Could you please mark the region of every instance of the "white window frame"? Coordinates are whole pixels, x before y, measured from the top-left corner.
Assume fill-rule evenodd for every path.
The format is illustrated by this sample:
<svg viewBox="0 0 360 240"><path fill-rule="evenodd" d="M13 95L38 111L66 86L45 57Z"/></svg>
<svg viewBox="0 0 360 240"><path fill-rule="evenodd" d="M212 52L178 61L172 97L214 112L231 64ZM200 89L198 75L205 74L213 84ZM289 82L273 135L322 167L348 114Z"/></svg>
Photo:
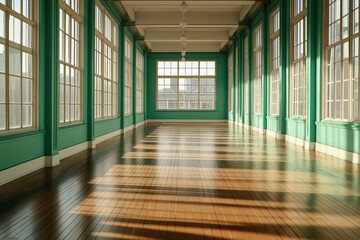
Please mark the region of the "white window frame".
<svg viewBox="0 0 360 240"><path fill-rule="evenodd" d="M262 24L255 29L255 30L253 34L253 71L254 69L253 78L253 113L259 115L263 114L263 59L262 38L263 40ZM260 31L260 35L259 39L256 39L258 31ZM256 41L257 40L259 40L258 45ZM260 59L257 58L260 57Z"/></svg>
<svg viewBox="0 0 360 240"><path fill-rule="evenodd" d="M357 32L354 31L354 16L355 10L360 11L359 5L355 8L355 1L349 0L348 13L343 12L343 0L339 1L339 12L338 19L336 19L335 8L335 2L331 3L327 0L324 3L325 14L324 15L324 40L323 44L324 48L324 69L323 86L322 90L323 94L323 119L335 121L354 122L360 122L359 75L359 47L356 53L353 51L356 41L359 46L360 33L359 26ZM336 39L336 34L330 34L335 32L336 23L339 23L339 39ZM348 26L347 37L343 28L347 18ZM330 7L334 12L330 13ZM343 48L347 46L347 51ZM336 54L338 50L341 54ZM355 94L357 90L357 100ZM357 60L357 66L354 64ZM357 71L357 77L354 75ZM355 108L357 111L357 117L356 115ZM336 67L339 67L337 72ZM330 24L330 17L332 21Z"/></svg>
<svg viewBox="0 0 360 240"><path fill-rule="evenodd" d="M67 0L59 0L59 104L59 125L67 125L79 123L83 122L83 2L79 0L65 1ZM78 39L75 38L74 24L70 24L67 26L67 20L74 20L79 24L78 35ZM72 42L77 42L79 45L79 51L72 47ZM76 73L74 73L74 81L71 80L71 73L76 71L80 72L78 77ZM66 36L69 36L69 46L66 45ZM79 62L77 64L74 59L76 54L78 54L77 58ZM69 75L69 79L66 83L66 74L70 74ZM68 93L69 99L66 103L66 97ZM69 56L69 61L66 60L67 53ZM67 33L66 28L69 27L69 32ZM66 19L66 15L69 15L69 19ZM63 17L61 17L61 13L63 13ZM62 19L64 23L60 23ZM60 29L62 25L64 29ZM64 46L60 46L62 42ZM69 73L65 70L71 71ZM69 6L66 2L69 2ZM64 76L61 76L62 72Z"/></svg>
<svg viewBox="0 0 360 240"><path fill-rule="evenodd" d="M143 113L143 98L144 92L143 94L144 86L143 88L144 82L144 57L142 53L137 49L136 54L136 70L137 68L136 75L136 112L139 113Z"/></svg>
<svg viewBox="0 0 360 240"><path fill-rule="evenodd" d="M96 7L95 11L99 10L101 13L101 19L97 19L98 16L95 12L95 19L96 17L95 26L97 23L100 25L95 27L95 77L94 82L95 100L94 102L95 106L95 120L115 118L118 116L118 26L110 14L106 10L99 1L96 1ZM110 28L105 29L105 16L108 18L111 24ZM107 38L106 33L109 34L111 31L111 41ZM107 52L105 51L105 47L107 48Z"/></svg>
<svg viewBox="0 0 360 240"><path fill-rule="evenodd" d="M125 35L125 52L124 56L125 62L125 68L124 75L125 73L124 82L124 112L125 116L128 116L132 114L132 100L133 92L132 94L133 82L133 46L134 48L132 41L126 36ZM127 48L127 43L129 47L129 51L126 50Z"/></svg>
<svg viewBox="0 0 360 240"><path fill-rule="evenodd" d="M228 57L228 90L229 88L228 97L228 108L229 106L228 112L233 112L233 86L234 88L233 79L233 69L234 65L233 60L233 53L232 51Z"/></svg>
<svg viewBox="0 0 360 240"><path fill-rule="evenodd" d="M23 12L19 12L12 9L12 1L7 0L6 5L0 4L0 10L4 12L4 18L5 22L4 27L4 37L0 37L0 44L4 44L4 61L5 65L4 71L0 74L4 76L4 81L5 87L0 94L4 96L4 101L0 105L5 108L5 113L2 117L5 125L5 128L0 130L0 134L4 134L28 131L34 129L38 129L38 48L38 23L37 25L38 17L38 8L37 1L29 0L31 5L27 17ZM24 27L23 23L31 27L31 37L27 39L31 41L31 48L23 44L23 35L19 39L21 43L17 43L13 41L10 41L10 29L9 22L10 16L11 16L21 21L21 26L18 32L25 33L22 29ZM20 102L10 103L10 89L9 85L10 77L20 78ZM9 49L11 48L20 51L20 75L16 74L10 74L10 58ZM20 127L11 127L10 123L11 119L10 112L10 106L15 106L20 107ZM23 72L23 60L24 62L23 54L29 54L32 58L32 67L31 65L32 76L26 77ZM24 103L24 90L23 88L24 80L30 81L32 86L30 91L31 96L27 96L31 102ZM32 123L28 126L24 126L24 107L27 107L31 106L31 114L29 119ZM21 3L21 11L23 8Z"/></svg>
<svg viewBox="0 0 360 240"><path fill-rule="evenodd" d="M290 106L290 117L306 117L306 69L307 47L307 7L306 9L307 0L291 0L290 21L290 82L289 86L290 103L289 108ZM294 29L297 24L300 24L301 21L303 21L302 32L304 38L302 43L298 43L295 47L295 41L294 37L295 33ZM303 53L301 58L295 59L294 50L300 49L301 45L303 48ZM302 7L304 9L295 16L295 11L300 4ZM304 70L301 72L300 67ZM302 73L302 79L300 78Z"/></svg>
<svg viewBox="0 0 360 240"><path fill-rule="evenodd" d="M280 16L280 11L278 7L270 16L270 99L270 115L277 116L279 115L279 99L280 93L279 89L280 71ZM274 28L277 27L277 29Z"/></svg>
<svg viewBox="0 0 360 240"><path fill-rule="evenodd" d="M244 42L244 113L247 114L249 113L249 67L248 50L249 52L248 45L248 37L245 37Z"/></svg>
<svg viewBox="0 0 360 240"><path fill-rule="evenodd" d="M198 64L197 75L180 75L179 65L180 61L166 61L159 60L157 63L157 73L156 96L156 110L161 111L216 111L216 61L188 61L191 62L197 62ZM177 79L176 87L177 89L176 96L177 94L177 108L169 108L167 109L159 108L159 94L158 90L159 88L159 80L164 78ZM197 99L194 101L198 101L198 108L180 108L180 104L181 100L179 99L180 93L179 89L180 87L179 85L180 79L189 79L189 78L193 79L197 79L198 84ZM213 94L213 100L205 100L205 103L213 102L214 108L207 108L205 109L200 107L200 103L204 100L201 100L201 89L200 91L201 83L201 79L213 79L214 85L210 85L210 87L214 87L213 93L206 91L205 94ZM163 75L159 75L159 62L168 62L172 63L173 62L177 63L176 74ZM214 75L209 75L207 71L205 76L200 74L200 67L201 63L210 63L208 62L214 63L215 68L214 69ZM205 87L208 87L207 83ZM209 68L205 69L208 71Z"/></svg>

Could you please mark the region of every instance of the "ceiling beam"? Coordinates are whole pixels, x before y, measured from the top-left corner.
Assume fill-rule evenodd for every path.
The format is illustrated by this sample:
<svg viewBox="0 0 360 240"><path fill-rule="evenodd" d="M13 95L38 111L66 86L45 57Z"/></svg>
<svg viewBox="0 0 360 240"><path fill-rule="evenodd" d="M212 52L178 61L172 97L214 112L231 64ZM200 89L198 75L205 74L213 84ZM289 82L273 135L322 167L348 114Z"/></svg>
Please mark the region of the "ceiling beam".
<svg viewBox="0 0 360 240"><path fill-rule="evenodd" d="M226 13L228 14L220 13L188 13L184 16L189 28L190 27L236 27L238 26L239 18L239 14L235 13ZM180 27L179 24L183 17L181 13L137 13L135 17L136 19L135 25L138 27Z"/></svg>
<svg viewBox="0 0 360 240"><path fill-rule="evenodd" d="M187 42L194 41L214 42L215 41L227 41L229 36L227 31L185 31L185 35L187 39ZM153 42L161 42L168 41L170 42L175 41L179 41L180 43L180 38L182 34L182 31L145 31L145 40Z"/></svg>
<svg viewBox="0 0 360 240"><path fill-rule="evenodd" d="M119 0L106 0L109 1L116 2L120 2L123 4L139 5L152 3L150 4L161 4L180 5L182 1L182 0L177 1L161 0L123 0L125 1ZM230 5L228 4L235 5L251 5L255 3L256 2L261 2L263 1L255 0L225 0L220 2L223 5ZM185 2L190 5L193 4L214 4L219 5L220 0L192 0L188 1L188 0Z"/></svg>
<svg viewBox="0 0 360 240"><path fill-rule="evenodd" d="M220 50L220 43L216 42L215 43L203 42L199 43L189 42L186 46L186 51L191 52L219 52ZM152 52L180 52L183 48L181 43L171 42L164 43L158 42L152 42L151 44L151 48Z"/></svg>

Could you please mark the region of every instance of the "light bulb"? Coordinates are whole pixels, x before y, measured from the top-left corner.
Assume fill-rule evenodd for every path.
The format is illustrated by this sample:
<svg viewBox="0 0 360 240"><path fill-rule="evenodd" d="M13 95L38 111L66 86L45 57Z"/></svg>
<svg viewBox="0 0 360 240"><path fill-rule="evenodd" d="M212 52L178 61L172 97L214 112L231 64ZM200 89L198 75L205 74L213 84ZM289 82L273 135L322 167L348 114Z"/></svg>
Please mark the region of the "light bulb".
<svg viewBox="0 0 360 240"><path fill-rule="evenodd" d="M188 10L188 6L185 2L184 0L179 7L180 11L183 13L187 12Z"/></svg>
<svg viewBox="0 0 360 240"><path fill-rule="evenodd" d="M182 56L181 61L186 61L184 56L183 58Z"/></svg>
<svg viewBox="0 0 360 240"><path fill-rule="evenodd" d="M185 42L181 42L182 46L185 47L187 43Z"/></svg>
<svg viewBox="0 0 360 240"><path fill-rule="evenodd" d="M184 21L186 20L181 20L179 24L181 28L185 28L187 25L188 24Z"/></svg>
<svg viewBox="0 0 360 240"><path fill-rule="evenodd" d="M184 48L181 52L181 53L184 58L186 54L186 50Z"/></svg>
<svg viewBox="0 0 360 240"><path fill-rule="evenodd" d="M182 42L186 42L187 39L185 35L182 35L180 39Z"/></svg>

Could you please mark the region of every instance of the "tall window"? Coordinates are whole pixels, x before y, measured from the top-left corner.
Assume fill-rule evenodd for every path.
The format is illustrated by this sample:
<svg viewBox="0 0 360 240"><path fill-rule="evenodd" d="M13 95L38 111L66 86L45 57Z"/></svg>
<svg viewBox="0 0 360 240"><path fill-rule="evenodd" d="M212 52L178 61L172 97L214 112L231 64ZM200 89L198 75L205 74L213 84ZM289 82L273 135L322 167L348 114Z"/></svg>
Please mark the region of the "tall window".
<svg viewBox="0 0 360 240"><path fill-rule="evenodd" d="M247 36L244 40L244 113L247 114L249 113L249 101L248 103L249 94L248 96L249 90L249 72L248 53L248 38Z"/></svg>
<svg viewBox="0 0 360 240"><path fill-rule="evenodd" d="M105 10L100 3L96 2L95 13L95 87L95 118L100 119L116 117L117 116L118 102L118 93L117 52L117 25L110 15Z"/></svg>
<svg viewBox="0 0 360 240"><path fill-rule="evenodd" d="M280 13L278 9L271 15L270 22L270 94L271 92L270 99L270 115L279 115L279 77L280 57L280 40L279 36L280 24L279 26L280 20Z"/></svg>
<svg viewBox="0 0 360 240"><path fill-rule="evenodd" d="M125 79L124 86L124 111L125 115L131 115L132 113L132 43L126 36L125 39L125 73L124 71L125 76L124 81Z"/></svg>
<svg viewBox="0 0 360 240"><path fill-rule="evenodd" d="M235 58L235 112L238 113L238 98L239 94L238 89L238 47L236 47Z"/></svg>
<svg viewBox="0 0 360 240"><path fill-rule="evenodd" d="M228 95L228 104L229 110L227 111L232 112L233 110L233 53L231 53L228 57L228 86L229 90Z"/></svg>
<svg viewBox="0 0 360 240"><path fill-rule="evenodd" d="M143 83L144 75L143 77L144 59L142 53L138 50L137 49L136 56L136 70L137 68L136 77L136 112L138 113L142 113L143 111Z"/></svg>
<svg viewBox="0 0 360 240"><path fill-rule="evenodd" d="M81 121L82 95L82 59L81 55L82 51L82 33L81 35L83 18L81 14L80 0L60 0L59 3L60 8L59 23L59 123L73 123Z"/></svg>
<svg viewBox="0 0 360 240"><path fill-rule="evenodd" d="M263 78L262 73L263 75L262 64L262 25L255 30L254 35L254 47L253 51L254 61L254 67L253 88L253 113L256 114L262 114L262 102Z"/></svg>
<svg viewBox="0 0 360 240"><path fill-rule="evenodd" d="M1 0L0 3L0 93L0 132L23 129L36 128L36 101L37 97L36 92L37 84L36 77L36 37L37 35L35 31L36 27L34 12L35 6L34 1L30 0L14 1L6 0Z"/></svg>
<svg viewBox="0 0 360 240"><path fill-rule="evenodd" d="M182 62L174 61L157 61L157 110L215 110L215 102L216 90L215 77L216 73L215 65L215 61L180 61Z"/></svg>
<svg viewBox="0 0 360 240"><path fill-rule="evenodd" d="M292 0L291 17L290 24L291 22L291 67L290 90L290 116L295 117L302 117L306 116L306 67L307 45L307 21L306 4L307 0Z"/></svg>
<svg viewBox="0 0 360 240"><path fill-rule="evenodd" d="M328 32L326 48L327 60L326 64L327 66L323 89L325 104L325 118L333 120L356 121L360 121L359 86L359 10L359 1L343 0L327 0L326 14L327 16L325 24Z"/></svg>

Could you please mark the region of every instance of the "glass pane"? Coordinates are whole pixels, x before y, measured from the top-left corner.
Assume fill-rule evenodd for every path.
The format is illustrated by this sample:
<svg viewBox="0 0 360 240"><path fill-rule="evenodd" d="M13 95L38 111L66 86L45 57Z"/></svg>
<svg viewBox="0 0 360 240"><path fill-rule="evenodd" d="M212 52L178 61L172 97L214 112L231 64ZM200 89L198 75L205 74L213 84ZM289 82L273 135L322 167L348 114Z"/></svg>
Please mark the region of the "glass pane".
<svg viewBox="0 0 360 240"><path fill-rule="evenodd" d="M21 126L21 106L19 105L10 105L9 108L9 117L10 129L14 129L22 127Z"/></svg>
<svg viewBox="0 0 360 240"><path fill-rule="evenodd" d="M0 105L0 130L4 130L6 126L6 110L5 105L1 104Z"/></svg>
<svg viewBox="0 0 360 240"><path fill-rule="evenodd" d="M30 5L32 1L30 0L22 0L23 2L23 7L22 11L23 9L22 13L25 17L30 18L31 16L30 9L31 9Z"/></svg>
<svg viewBox="0 0 360 240"><path fill-rule="evenodd" d="M23 106L23 111L22 115L23 121L23 127L31 127L32 125L32 106L30 105L27 105Z"/></svg>
<svg viewBox="0 0 360 240"><path fill-rule="evenodd" d="M5 96L6 92L5 91L5 76L6 75L0 74L0 104L3 103L5 103L5 98L6 100Z"/></svg>
<svg viewBox="0 0 360 240"><path fill-rule="evenodd" d="M9 102L12 103L21 103L21 78L19 77L11 77L10 75L9 80Z"/></svg>
<svg viewBox="0 0 360 240"><path fill-rule="evenodd" d="M10 15L9 24L9 40L16 43L21 44L21 21L18 19Z"/></svg>
<svg viewBox="0 0 360 240"><path fill-rule="evenodd" d="M0 37L4 38L5 36L5 12L0 10Z"/></svg>
<svg viewBox="0 0 360 240"><path fill-rule="evenodd" d="M15 75L20 75L21 73L21 52L18 50L10 47L9 50L9 73Z"/></svg>
<svg viewBox="0 0 360 240"><path fill-rule="evenodd" d="M22 36L23 38L22 39L23 43L22 44L27 47L31 48L31 35L32 37L31 32L31 26L24 22L23 23L23 27L22 32L23 36Z"/></svg>
<svg viewBox="0 0 360 240"><path fill-rule="evenodd" d="M22 68L22 73L24 77L28 77L31 78L32 76L32 55L28 54L24 52L23 51L22 65L23 63Z"/></svg>
<svg viewBox="0 0 360 240"><path fill-rule="evenodd" d="M21 0L12 0L12 9L17 12L20 13L21 13Z"/></svg>
<svg viewBox="0 0 360 240"><path fill-rule="evenodd" d="M0 72L5 73L6 64L5 57L5 46L2 44L0 44Z"/></svg>
<svg viewBox="0 0 360 240"><path fill-rule="evenodd" d="M23 81L22 92L22 102L25 104L31 104L32 102L32 80L30 79L25 79L24 77Z"/></svg>

